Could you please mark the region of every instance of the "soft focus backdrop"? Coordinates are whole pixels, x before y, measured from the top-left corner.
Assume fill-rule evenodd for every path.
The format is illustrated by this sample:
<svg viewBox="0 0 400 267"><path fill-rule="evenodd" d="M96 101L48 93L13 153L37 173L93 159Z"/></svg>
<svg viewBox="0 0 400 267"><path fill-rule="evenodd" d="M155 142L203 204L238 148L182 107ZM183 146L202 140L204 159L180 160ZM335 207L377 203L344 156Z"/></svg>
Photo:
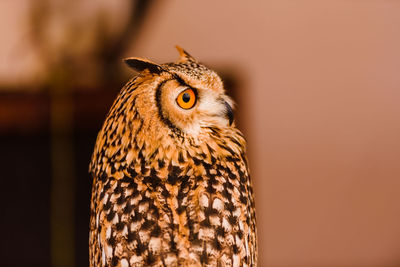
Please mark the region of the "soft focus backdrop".
<svg viewBox="0 0 400 267"><path fill-rule="evenodd" d="M155 1L1 0L0 5L0 160L2 184L0 198L3 209L0 224L3 231L0 246L3 266L88 266L87 246L90 188L91 181L87 169L97 132L114 98L131 73L122 63L121 58L129 56L146 57L157 62L174 61L178 57L173 45L179 44L198 59L219 72L225 80L227 89L237 102L236 116L240 127L247 137L249 158L256 199L258 222L260 266L275 267L381 267L400 266L400 2L393 0L334 0L329 1L295 0L243 1Z"/></svg>

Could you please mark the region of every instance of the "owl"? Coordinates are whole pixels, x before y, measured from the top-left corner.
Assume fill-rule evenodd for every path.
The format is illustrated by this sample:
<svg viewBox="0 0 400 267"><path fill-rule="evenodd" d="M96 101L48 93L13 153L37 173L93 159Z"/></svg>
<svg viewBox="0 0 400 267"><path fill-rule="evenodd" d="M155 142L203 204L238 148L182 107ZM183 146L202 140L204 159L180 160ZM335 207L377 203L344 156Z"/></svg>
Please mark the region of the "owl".
<svg viewBox="0 0 400 267"><path fill-rule="evenodd" d="M128 58L124 61L138 73L121 90L106 118L97 138L89 169L93 178L89 244L90 266L257 266L257 254L256 222L254 200L246 156L244 137L235 126L232 107L234 103L225 93L222 81L216 73L200 63L181 48L177 47L181 58L175 63L157 64L146 59Z"/></svg>

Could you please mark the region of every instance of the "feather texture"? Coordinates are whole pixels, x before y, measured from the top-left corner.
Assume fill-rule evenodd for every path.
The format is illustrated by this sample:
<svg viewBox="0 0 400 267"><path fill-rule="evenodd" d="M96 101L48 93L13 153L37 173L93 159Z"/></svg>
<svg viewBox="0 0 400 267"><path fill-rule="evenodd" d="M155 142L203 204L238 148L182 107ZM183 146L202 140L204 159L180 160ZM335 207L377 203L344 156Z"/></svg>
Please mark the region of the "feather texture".
<svg viewBox="0 0 400 267"><path fill-rule="evenodd" d="M89 245L91 266L257 266L257 246L254 201L245 151L245 140L232 121L231 100L225 94L221 80L217 74L196 61L180 47L181 58L178 62L159 65L150 61L137 59L128 61L133 68L140 71L138 75L126 84L115 101L98 135L90 167L93 178ZM189 88L195 92L196 101L194 106L188 110L180 108L176 99L182 91Z"/></svg>

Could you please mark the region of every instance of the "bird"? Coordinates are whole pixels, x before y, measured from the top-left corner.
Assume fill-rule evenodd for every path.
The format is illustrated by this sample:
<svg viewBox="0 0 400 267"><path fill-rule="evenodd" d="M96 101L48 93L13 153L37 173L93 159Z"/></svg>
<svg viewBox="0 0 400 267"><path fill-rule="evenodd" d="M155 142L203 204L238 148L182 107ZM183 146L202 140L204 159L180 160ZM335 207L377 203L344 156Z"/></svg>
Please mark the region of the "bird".
<svg viewBox="0 0 400 267"><path fill-rule="evenodd" d="M89 168L93 180L90 212L89 251L89 266L257 266L257 235L254 197L246 153L246 142L244 136L235 126L233 110L234 102L226 93L221 79L216 72L199 62L181 47L176 46L180 58L174 63L158 64L147 59L134 57L124 59L125 63L137 73L121 90L112 106L97 137Z"/></svg>

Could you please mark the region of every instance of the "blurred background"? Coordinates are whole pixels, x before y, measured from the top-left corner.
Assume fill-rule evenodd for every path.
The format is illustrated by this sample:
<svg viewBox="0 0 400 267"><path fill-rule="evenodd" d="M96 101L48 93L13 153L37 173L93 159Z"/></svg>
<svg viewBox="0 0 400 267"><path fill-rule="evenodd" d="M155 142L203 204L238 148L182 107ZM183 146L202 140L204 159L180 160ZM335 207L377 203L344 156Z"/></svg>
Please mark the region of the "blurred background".
<svg viewBox="0 0 400 267"><path fill-rule="evenodd" d="M132 73L122 63L121 58L131 56L145 57L160 63L174 61L178 56L174 47L177 43L202 62L218 71L224 79L228 91L238 103L236 114L239 126L246 136L253 183L255 188L258 223L260 266L277 267L373 267L400 266L400 2L393 0L342 0L328 1L306 0L232 1L123 0L119 1L37 0L0 0L0 141L1 187L0 198L3 208L0 225L3 230L0 245L2 266L88 266L88 227L91 178L88 174L88 166L97 133L113 100Z"/></svg>

